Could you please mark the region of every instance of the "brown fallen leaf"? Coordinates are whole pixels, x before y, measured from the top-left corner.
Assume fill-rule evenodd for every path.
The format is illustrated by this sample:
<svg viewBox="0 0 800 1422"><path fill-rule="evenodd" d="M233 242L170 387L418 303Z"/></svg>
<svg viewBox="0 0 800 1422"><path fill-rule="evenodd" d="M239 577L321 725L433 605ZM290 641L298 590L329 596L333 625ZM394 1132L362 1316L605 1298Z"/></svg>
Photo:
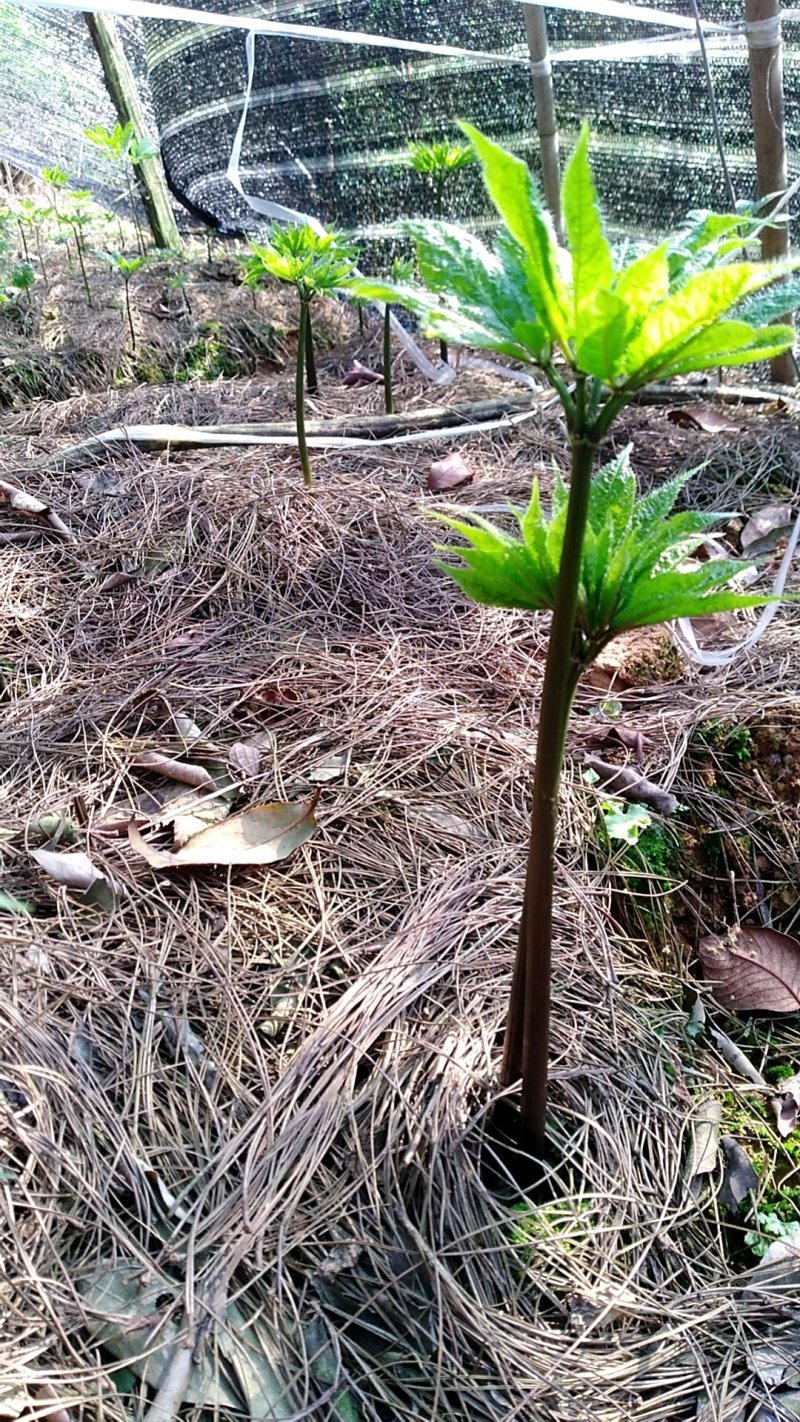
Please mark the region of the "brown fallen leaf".
<svg viewBox="0 0 800 1422"><path fill-rule="evenodd" d="M317 791L309 802L275 802L253 806L195 835L175 852L161 850L146 842L135 824L130 823L128 833L131 846L156 868L210 865L265 865L284 859L311 836L316 826L314 811L320 795Z"/></svg>
<svg viewBox="0 0 800 1422"><path fill-rule="evenodd" d="M58 1393L49 1382L44 1382L35 1389L34 1396L37 1403L44 1404L51 1404L47 1411L41 1411L37 1407L36 1414L39 1422L70 1422L70 1414L65 1407L61 1405Z"/></svg>
<svg viewBox="0 0 800 1422"><path fill-rule="evenodd" d="M690 1124L690 1143L685 1175L688 1190L694 1198L698 1198L702 1184L702 1176L707 1175L715 1170L717 1162L723 1107L721 1102L713 1099L705 1099L699 1103Z"/></svg>
<svg viewBox="0 0 800 1422"><path fill-rule="evenodd" d="M75 536L60 517L48 504L7 482L0 480L0 504L6 504L11 511L20 515L37 519L43 518L52 529L67 541L76 542Z"/></svg>
<svg viewBox="0 0 800 1422"><path fill-rule="evenodd" d="M343 384L347 387L369 384L379 383L383 382L383 375L376 372L354 360L353 367L343 378Z"/></svg>
<svg viewBox="0 0 800 1422"><path fill-rule="evenodd" d="M440 492L454 489L471 483L475 475L458 452L453 452L442 459L432 462L427 482L427 489L432 492Z"/></svg>
<svg viewBox="0 0 800 1422"><path fill-rule="evenodd" d="M115 885L95 866L86 854L80 851L67 853L38 849L31 851L31 855L43 870L64 887L81 892L84 902L111 909L116 905Z"/></svg>
<svg viewBox="0 0 800 1422"><path fill-rule="evenodd" d="M145 751L135 756L131 763L134 767L151 770L166 777L195 788L214 788L214 781L208 770L202 766L176 760L154 751Z"/></svg>
<svg viewBox="0 0 800 1422"><path fill-rule="evenodd" d="M233 744L228 753L229 764L245 778L252 778L258 775L261 767L262 753L260 746L251 741L240 741Z"/></svg>
<svg viewBox="0 0 800 1422"><path fill-rule="evenodd" d="M732 1012L746 1011L787 1013L800 1011L800 941L766 927L737 926L723 936L711 935L699 941L698 950L704 973L711 983L714 997L721 1006Z"/></svg>
<svg viewBox="0 0 800 1422"><path fill-rule="evenodd" d="M592 755L584 755L584 764L597 775L599 788L613 795L619 796L634 803L640 803L665 816L673 815L678 809L678 800L670 793L646 778L638 771L629 766L614 765Z"/></svg>
<svg viewBox="0 0 800 1422"><path fill-rule="evenodd" d="M751 556L756 556L773 551L781 538L788 538L792 531L796 517L796 511L789 504L773 505L765 506L751 517L742 530L740 537L741 548Z"/></svg>
<svg viewBox="0 0 800 1422"><path fill-rule="evenodd" d="M731 1135L721 1135L719 1142L726 1159L724 1175L718 1198L720 1204L736 1209L750 1192L755 1189L758 1183L758 1175L745 1151Z"/></svg>
<svg viewBox="0 0 800 1422"><path fill-rule="evenodd" d="M780 1091L770 1098L770 1105L776 1118L777 1129L780 1136L784 1138L791 1134L796 1128L798 1120L798 1112L800 1108L800 1074L779 1081Z"/></svg>
<svg viewBox="0 0 800 1422"><path fill-rule="evenodd" d="M667 418L673 423L686 427L697 428L708 434L728 433L737 433L740 427L724 413L713 408L701 405L692 405L672 409L668 411Z"/></svg>
<svg viewBox="0 0 800 1422"><path fill-rule="evenodd" d="M98 593L106 593L131 584L140 580L142 569L129 571L117 571L113 572L106 577L97 589Z"/></svg>

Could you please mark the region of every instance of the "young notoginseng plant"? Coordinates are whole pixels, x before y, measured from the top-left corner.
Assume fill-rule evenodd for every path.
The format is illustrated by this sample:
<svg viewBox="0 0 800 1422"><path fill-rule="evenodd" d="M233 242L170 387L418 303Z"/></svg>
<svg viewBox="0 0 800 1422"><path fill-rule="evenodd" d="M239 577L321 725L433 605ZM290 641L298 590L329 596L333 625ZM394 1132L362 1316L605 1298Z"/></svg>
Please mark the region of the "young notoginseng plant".
<svg viewBox="0 0 800 1422"><path fill-rule="evenodd" d="M792 346L795 331L788 326L757 327L741 313L743 301L762 301L758 319L770 320L796 300L785 285L765 291L799 263L730 262L692 271L670 259L676 245L668 241L617 268L603 228L588 157L589 133L585 127L565 171L561 198L570 252L560 250L526 164L464 124L483 168L484 180L504 225L493 251L464 229L440 222L404 224L417 239L418 269L428 290L363 280L355 284L360 295L403 302L419 315L427 332L537 365L559 396L567 425L571 467L569 490L557 481L550 517L544 516L536 483L526 512L516 511L517 533L509 533L472 514L449 521L467 545L445 550L460 560L442 565L470 596L489 605L553 612L540 705L530 840L522 917L504 1050L503 1083L522 1079L521 1129L536 1154L545 1141L554 861L559 783L570 708L580 676L603 647L620 632L681 617L754 606L769 599L732 591L728 580L744 565L723 559L686 572L680 561L708 524L708 517L687 512L668 518L682 481L674 479L637 503L632 472L623 456L591 479L597 451L619 413L641 386L695 371L768 359ZM732 256L744 242L746 218L726 217ZM713 237L698 235L698 254Z"/></svg>
<svg viewBox="0 0 800 1422"><path fill-rule="evenodd" d="M30 293L35 281L35 274L32 266L28 261L17 264L12 270L10 276L11 286L22 295L25 295L29 307L32 300Z"/></svg>
<svg viewBox="0 0 800 1422"><path fill-rule="evenodd" d="M117 123L112 131L99 124L83 130L87 139L120 167L124 175L128 203L135 227L140 255L144 257L146 251L144 237L138 215L138 209L133 182L133 169L144 160L156 156L157 150L150 140L137 138L133 121L123 124Z"/></svg>
<svg viewBox="0 0 800 1422"><path fill-rule="evenodd" d="M447 186L455 174L475 161L475 152L470 144L437 141L432 143L416 142L411 144L408 151L408 163L413 170L428 177L433 189L433 216L436 221L444 217L444 199ZM448 364L448 346L445 338L440 338L440 357L443 363Z"/></svg>
<svg viewBox="0 0 800 1422"><path fill-rule="evenodd" d="M135 351L136 347L136 338L130 299L130 282L134 275L146 265L146 259L140 255L128 258L121 254L111 251L100 252L101 258L117 273L124 283L125 303L125 309L131 340L131 349Z"/></svg>
<svg viewBox="0 0 800 1422"><path fill-rule="evenodd" d="M85 262L86 252L85 232L96 216L90 190L75 190L69 193L70 203L58 216L58 221L73 232L82 279L88 306L93 307L92 294Z"/></svg>
<svg viewBox="0 0 800 1422"><path fill-rule="evenodd" d="M17 200L15 209L18 226L22 237L27 259L27 243L24 236L26 230L33 233L40 266L43 278L48 281L48 274L43 254L41 238L43 228L53 213L53 208L49 206L40 206L31 199L23 197Z"/></svg>
<svg viewBox="0 0 800 1422"><path fill-rule="evenodd" d="M392 369L391 323L391 305L387 302L384 308L383 341L383 364L385 412L391 415L394 411ZM406 260L399 258L394 260L391 269L391 279L393 283L404 284L410 281L413 275L415 262L411 259Z"/></svg>
<svg viewBox="0 0 800 1422"><path fill-rule="evenodd" d="M310 310L313 300L320 295L330 295L346 286L355 266L355 255L334 232L320 233L309 226L284 226L273 224L268 241L264 244L250 243L250 256L245 259L244 283L255 289L268 275L295 286L300 302L296 373L296 421L299 452L304 483L311 486L313 481L305 430L305 404L304 367L307 372L308 391L316 390L316 373L313 361L313 347L310 323ZM310 367L307 362L309 352L312 358Z"/></svg>

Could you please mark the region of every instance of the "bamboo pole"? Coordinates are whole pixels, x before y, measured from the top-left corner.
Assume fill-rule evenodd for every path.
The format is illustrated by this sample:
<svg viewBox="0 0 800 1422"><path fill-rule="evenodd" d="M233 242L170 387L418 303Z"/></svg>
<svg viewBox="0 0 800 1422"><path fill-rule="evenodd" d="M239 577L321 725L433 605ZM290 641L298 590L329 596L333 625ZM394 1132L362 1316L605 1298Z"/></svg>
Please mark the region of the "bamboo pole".
<svg viewBox="0 0 800 1422"><path fill-rule="evenodd" d="M137 139L141 140L149 136L145 111L138 92L136 81L126 56L115 20L108 15L85 13L85 20L100 60L107 86L122 125L131 122ZM182 245L160 157L142 159L136 166L136 174L155 243L158 247L181 251Z"/></svg>
<svg viewBox="0 0 800 1422"><path fill-rule="evenodd" d="M787 161L785 136L782 43L779 0L745 0L745 32L747 37L758 197L775 195L767 210L771 210L787 187ZM763 259L785 258L789 253L789 227L786 221L764 229L760 240ZM791 351L774 358L771 363L772 379L783 384L795 384L798 371Z"/></svg>
<svg viewBox="0 0 800 1422"><path fill-rule="evenodd" d="M560 173L558 133L555 112L552 77L545 12L542 6L526 3L522 7L531 62L532 85L534 94L542 173L542 179L545 202L553 220L559 240L563 241L560 193Z"/></svg>

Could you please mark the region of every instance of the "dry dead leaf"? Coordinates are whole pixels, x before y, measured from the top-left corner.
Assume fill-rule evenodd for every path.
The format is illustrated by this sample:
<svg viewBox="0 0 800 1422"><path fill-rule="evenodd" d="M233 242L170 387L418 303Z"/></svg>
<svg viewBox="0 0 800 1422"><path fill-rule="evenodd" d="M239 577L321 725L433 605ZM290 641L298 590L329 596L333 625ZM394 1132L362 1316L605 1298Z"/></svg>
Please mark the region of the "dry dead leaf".
<svg viewBox="0 0 800 1422"><path fill-rule="evenodd" d="M696 1198L699 1194L702 1183L701 1177L715 1170L717 1162L719 1142L719 1132L723 1111L722 1103L716 1100L708 1099L699 1103L693 1118L690 1122L690 1148L686 1166L685 1177L689 1191Z"/></svg>
<svg viewBox="0 0 800 1422"><path fill-rule="evenodd" d="M44 1382L35 1389L34 1396L36 1402L41 1404L50 1403L50 1409L41 1412L37 1407L37 1416L38 1422L71 1422L70 1414L62 1404L57 1392L50 1382Z"/></svg>
<svg viewBox="0 0 800 1422"><path fill-rule="evenodd" d="M427 482L428 491L439 492L451 490L472 483L474 476L473 472L459 453L453 452L442 459L432 462Z"/></svg>
<svg viewBox="0 0 800 1422"><path fill-rule="evenodd" d="M792 531L796 516L795 510L788 504L772 505L766 506L753 515L742 530L740 537L741 548L751 556L756 556L773 551L781 538L788 538Z"/></svg>
<svg viewBox="0 0 800 1422"><path fill-rule="evenodd" d="M726 1163L723 1179L718 1198L720 1204L736 1209L751 1191L755 1189L758 1183L758 1176L749 1158L744 1150L731 1135L721 1135L719 1143L725 1156Z"/></svg>
<svg viewBox="0 0 800 1422"><path fill-rule="evenodd" d="M668 410L667 418L673 423L686 427L696 428L710 434L727 433L735 433L739 431L739 425L723 412L703 405L691 405Z"/></svg>
<svg viewBox="0 0 800 1422"><path fill-rule="evenodd" d="M214 789L214 781L208 770L202 766L176 760L154 751L145 751L135 756L131 763L136 768L146 769L195 788Z"/></svg>
<svg viewBox="0 0 800 1422"><path fill-rule="evenodd" d="M229 764L245 778L253 778L258 775L261 767L262 753L260 747L252 741L240 741L233 744L228 753Z"/></svg>
<svg viewBox="0 0 800 1422"><path fill-rule="evenodd" d="M776 1118L777 1129L780 1136L784 1138L791 1134L796 1128L800 1106L800 1074L780 1081L780 1091L771 1098L770 1105Z"/></svg>
<svg viewBox="0 0 800 1422"><path fill-rule="evenodd" d="M266 865L282 860L308 839L316 826L314 811L318 798L317 792L310 802L276 802L253 806L193 836L176 852L160 850L147 842L133 823L129 826L129 840L133 848L156 868L212 865Z"/></svg>
<svg viewBox="0 0 800 1422"><path fill-rule="evenodd" d="M797 1363L800 1358L800 1330L795 1328L776 1336L768 1343L752 1351L752 1368L768 1388L775 1388L783 1385L795 1388L800 1381L800 1368Z"/></svg>
<svg viewBox="0 0 800 1422"><path fill-rule="evenodd" d="M332 756L320 763L308 772L307 779L315 784L327 784L341 778L345 772L348 760L348 752L343 752Z"/></svg>
<svg viewBox="0 0 800 1422"><path fill-rule="evenodd" d="M85 903L92 904L111 910L116 906L116 886L96 867L84 852L63 853L40 849L31 851L32 856L43 870L64 887L81 892Z"/></svg>
<svg viewBox="0 0 800 1422"><path fill-rule="evenodd" d="M0 504L5 504L13 512L26 517L39 519L43 518L52 529L67 541L76 542L75 536L55 511L44 502L11 484L0 479Z"/></svg>
<svg viewBox="0 0 800 1422"><path fill-rule="evenodd" d="M100 593L110 592L119 588L127 586L132 583L140 580L142 569L128 571L117 571L108 575L99 586L97 590Z"/></svg>
<svg viewBox="0 0 800 1422"><path fill-rule="evenodd" d="M714 997L723 1007L732 1012L753 1011L787 1013L800 1011L800 944L796 939L768 928L738 926L724 936L710 935L699 942L698 949L704 973L711 983Z"/></svg>
<svg viewBox="0 0 800 1422"><path fill-rule="evenodd" d="M378 383L383 382L383 375L376 372L365 366L356 360L354 360L352 369L346 373L343 379L343 385L347 387Z"/></svg>

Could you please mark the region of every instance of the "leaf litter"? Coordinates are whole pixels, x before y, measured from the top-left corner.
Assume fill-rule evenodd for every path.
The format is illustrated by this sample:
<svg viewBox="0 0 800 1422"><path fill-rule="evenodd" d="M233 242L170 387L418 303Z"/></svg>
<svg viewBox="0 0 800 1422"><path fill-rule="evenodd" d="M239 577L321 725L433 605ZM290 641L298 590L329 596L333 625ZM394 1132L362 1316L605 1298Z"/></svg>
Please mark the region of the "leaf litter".
<svg viewBox="0 0 800 1422"><path fill-rule="evenodd" d="M96 1403L110 1366L86 1336L74 1282L132 1257L159 1280L185 1229L168 1241L134 1160L147 1158L192 1217L196 1285L187 1285L181 1258L166 1270L179 1324L187 1294L200 1316L209 1279L232 1278L243 1316L279 1323L282 1377L299 1380L303 1406L371 1422L379 1415L501 1418L533 1410L606 1422L636 1411L650 1422L691 1414L698 1396L744 1381L743 1326L769 1337L776 1323L775 1301L742 1305L710 1210L688 1209L663 1187L680 1178L685 1111L676 1107L669 1074L687 1045L674 1008L674 980L612 922L609 878L587 848L585 792L565 789L558 896L552 1130L557 1152L574 1163L577 1186L560 1189L561 1225L541 1228L529 1265L509 1243L509 1214L481 1172L492 1141L485 1130L517 920L530 774L530 707L537 695L542 646L539 623L465 611L430 567L430 531L408 483L408 456L382 452L381 482L330 460L337 484L300 503L291 461L189 459L161 469L155 499L151 463L118 460L125 500L111 520L121 557L135 552L145 518L150 546L167 543L183 519L204 530L189 567L175 559L140 617L59 570L19 568L20 651L48 675L37 701L37 757L53 780L52 803L70 803L62 782L80 783L93 814L120 799L113 732L153 666L173 705L201 704L225 747L243 737L232 702L280 730L275 796L306 781L309 743L357 745L370 774L334 809L329 827L276 873L199 874L178 886L115 845L141 889L109 924L74 910L74 890L59 896L57 915L13 923L15 946L3 960L16 987L0 997L11 1161L31 1162L25 1191L6 1181L23 1235L1 1240L29 1319L58 1317L67 1346L27 1334L60 1387L78 1358L79 1391ZM784 693L774 627L771 657L763 646L727 678L649 686L634 712L682 801L681 746L699 718L740 716ZM576 1346L566 1300L630 1281L636 1296L623 1320ZM314 1293L315 1263L340 1236L343 1217L364 1246L357 1268L337 1275L338 1311ZM25 827L41 812L42 770L12 717L13 797ZM476 468L504 500L523 502L528 471L487 445ZM211 1085L168 1037L160 1012L190 1024L219 1070ZM20 979L18 947L35 933L53 963L53 986ZM99 1082L68 1055L76 1019L111 1069ZM274 1039L254 1030L283 992L296 998ZM72 489L56 479L41 491L86 525ZM704 1082L718 1081L720 1060L703 1042L691 1044ZM456 822L457 834L416 816L431 799ZM213 621L197 623L193 603L215 585ZM215 1312L205 1352L217 1360L225 1306ZM457 737L453 769L432 784L432 767ZM325 1343L327 1382L313 1372L314 1342ZM131 987L158 981L154 1011ZM105 1415L124 1422L120 1401L103 1391ZM551 428L538 456L558 454L560 431ZM220 1360L240 1411L246 1389ZM410 1286L408 1228L415 1268L429 1292ZM63 645L85 649L62 676ZM295 1330L283 1328L277 1300L286 1300ZM124 726L131 739L142 734L134 713ZM424 482L429 452L414 473Z"/></svg>

